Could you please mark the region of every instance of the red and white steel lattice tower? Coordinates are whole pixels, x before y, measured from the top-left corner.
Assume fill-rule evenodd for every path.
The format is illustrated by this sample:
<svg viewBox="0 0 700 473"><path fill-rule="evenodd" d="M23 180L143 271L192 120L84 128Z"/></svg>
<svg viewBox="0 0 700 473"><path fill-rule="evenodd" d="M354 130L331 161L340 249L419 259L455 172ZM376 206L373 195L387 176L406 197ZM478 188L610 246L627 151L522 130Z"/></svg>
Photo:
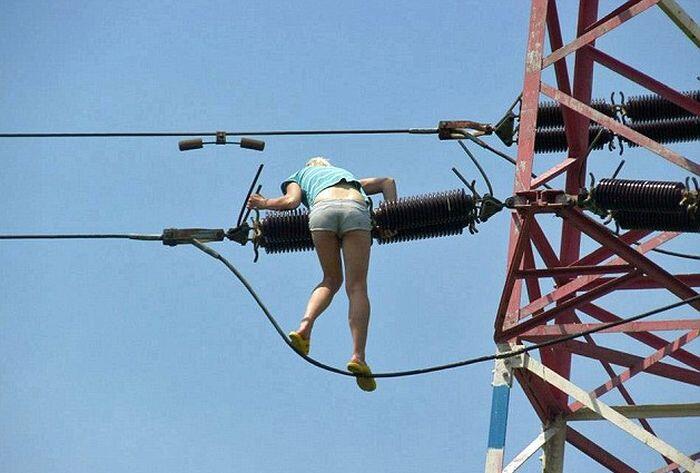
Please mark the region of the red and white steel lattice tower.
<svg viewBox="0 0 700 473"><path fill-rule="evenodd" d="M582 331L603 323L619 320L621 316L603 307L598 299L615 291L666 290L682 300L695 296L700 285L700 274L673 274L651 259L647 253L680 234L633 229L618 236L571 204L565 195L577 195L584 184L591 121L648 150L651 157L664 159L668 166L679 166L688 176L700 175L700 165L641 134L591 107L594 66L606 68L700 117L700 103L595 47L595 40L643 14L660 14L661 8L683 31L678 41L690 40L700 47L700 30L674 0L631 0L599 18L599 0L579 0L575 40L563 43L556 0L532 0L525 62L514 194L516 207L512 214L506 278L496 317L494 338L502 352L527 341L535 342ZM700 335L700 300L685 306L691 317L673 321L661 316L615 327L609 331L639 342L639 354L630 354L601 333L599 345L589 336L540 350L538 360L526 354L496 363L486 473L513 471L542 447L544 472L563 472L564 445L568 443L606 469L617 472L638 471L572 426L575 421L604 419L639 441L640 448L657 450L662 471L700 471L699 455L681 451L658 437L647 419L658 417L688 417L700 415L700 403L636 405L625 383L633 377L657 376L666 382L700 386L700 358L689 349L688 344ZM532 177L538 106L543 95L561 104L568 146L568 156L536 177ZM542 423L543 432L505 467L503 461L511 380L517 380ZM573 382L572 362L575 356L599 361L604 378L593 386L580 387ZM560 233L545 232L538 219L543 214L561 217ZM627 405L610 407L598 398L617 389ZM543 185L558 177L565 182L564 190L544 190ZM543 82L541 73L553 67L556 84ZM595 242L595 250L582 254L582 238ZM564 58L574 54L571 79ZM543 278L552 278L553 290L543 290ZM667 331L682 331L682 336L669 341ZM546 33L551 47L549 55L544 50ZM611 365L622 366L622 371L616 372ZM672 356L674 363L663 362ZM582 317L593 322L582 323Z"/></svg>

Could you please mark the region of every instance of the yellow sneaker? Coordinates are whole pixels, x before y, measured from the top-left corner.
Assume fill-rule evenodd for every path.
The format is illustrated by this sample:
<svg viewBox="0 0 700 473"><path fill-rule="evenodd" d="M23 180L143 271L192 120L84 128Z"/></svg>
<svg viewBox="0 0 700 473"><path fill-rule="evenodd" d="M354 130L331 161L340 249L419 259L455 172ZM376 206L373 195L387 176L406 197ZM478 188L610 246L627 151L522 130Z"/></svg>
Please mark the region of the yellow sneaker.
<svg viewBox="0 0 700 473"><path fill-rule="evenodd" d="M352 373L362 375L371 375L371 370L369 366L365 364L358 361L350 361L347 365L347 369ZM356 381L359 387L363 390L369 392L376 390L376 383L374 378L370 377L360 377L356 377Z"/></svg>
<svg viewBox="0 0 700 473"><path fill-rule="evenodd" d="M288 336L291 343L295 350L300 353L304 355L308 355L310 348L310 341L303 338L298 332L291 331Z"/></svg>

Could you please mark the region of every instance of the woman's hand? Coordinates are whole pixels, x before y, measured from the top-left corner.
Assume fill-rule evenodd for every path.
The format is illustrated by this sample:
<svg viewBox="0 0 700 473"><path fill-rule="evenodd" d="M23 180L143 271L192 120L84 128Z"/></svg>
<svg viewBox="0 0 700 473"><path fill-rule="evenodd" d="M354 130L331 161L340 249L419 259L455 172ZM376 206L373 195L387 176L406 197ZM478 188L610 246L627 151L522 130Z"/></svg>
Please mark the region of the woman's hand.
<svg viewBox="0 0 700 473"><path fill-rule="evenodd" d="M267 199L262 196L263 195L257 194L252 194L249 198L247 204L247 209L267 209Z"/></svg>

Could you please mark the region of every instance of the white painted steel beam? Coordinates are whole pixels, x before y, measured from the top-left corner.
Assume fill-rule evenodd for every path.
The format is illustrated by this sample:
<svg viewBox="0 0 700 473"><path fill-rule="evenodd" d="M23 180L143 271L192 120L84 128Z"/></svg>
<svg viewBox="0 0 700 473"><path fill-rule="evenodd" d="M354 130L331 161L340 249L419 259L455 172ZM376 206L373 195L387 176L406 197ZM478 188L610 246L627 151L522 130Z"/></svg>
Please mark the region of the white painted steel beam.
<svg viewBox="0 0 700 473"><path fill-rule="evenodd" d="M657 4L682 31L694 42L697 47L700 47L700 28L693 18L689 16L675 0L660 0Z"/></svg>
<svg viewBox="0 0 700 473"><path fill-rule="evenodd" d="M700 473L700 465L674 447L648 432L638 425L599 400L593 397L587 392L526 354L524 354L522 363L525 368L548 383L554 386L580 402L585 406L599 414L614 425L678 464L692 473Z"/></svg>
<svg viewBox="0 0 700 473"><path fill-rule="evenodd" d="M557 427L552 427L545 430L541 433L510 462L502 471L502 473L513 473L523 464L539 449L559 430Z"/></svg>
<svg viewBox="0 0 700 473"><path fill-rule="evenodd" d="M700 403L690 403L686 404L668 404L634 405L610 406L613 410L629 419L653 418L692 417L700 417ZM575 421L604 420L604 417L599 413L595 412L588 408L583 408L565 417L566 421Z"/></svg>

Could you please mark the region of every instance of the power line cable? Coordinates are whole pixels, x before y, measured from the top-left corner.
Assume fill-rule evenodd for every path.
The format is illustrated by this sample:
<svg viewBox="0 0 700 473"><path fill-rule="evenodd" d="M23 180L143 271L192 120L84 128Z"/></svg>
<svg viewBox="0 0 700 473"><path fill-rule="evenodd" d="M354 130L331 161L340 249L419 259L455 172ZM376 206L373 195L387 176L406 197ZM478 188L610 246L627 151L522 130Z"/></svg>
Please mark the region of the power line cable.
<svg viewBox="0 0 700 473"><path fill-rule="evenodd" d="M548 347L624 324L636 321L695 301L700 299L700 293L692 297L627 318L612 322L577 333L557 338L512 351L466 359L456 362L420 369L378 373L373 373L370 377L379 378L392 378L412 376L462 367L479 363L518 356L525 353L542 348ZM292 351L311 364L324 370L345 376L356 377L368 377L339 369L325 364L295 350L293 346L275 319L256 292L242 274L225 258L208 246L194 239L191 243L205 253L223 263L238 279L246 288L285 343Z"/></svg>
<svg viewBox="0 0 700 473"><path fill-rule="evenodd" d="M0 240L14 240L37 239L126 239L152 241L162 241L162 235L150 234L19 234L15 235L0 235Z"/></svg>
<svg viewBox="0 0 700 473"><path fill-rule="evenodd" d="M627 318L606 324L573 334L557 338L512 351L489 355L485 355L445 364L419 369L378 373L370 375L375 378L393 378L413 376L452 369L489 361L508 358L542 348L559 344L580 337L588 335L627 323L633 322L695 301L700 299L700 293L698 295ZM195 239L190 242L201 251L218 260L228 268L243 285L253 298L277 333L291 350L309 363L321 369L341 375L352 377L365 376L342 370L318 361L311 357L297 352L274 317L267 308L262 300L244 276L224 257L210 247ZM26 234L24 235L0 235L0 240L43 239L125 239L155 241L163 241L163 235L145 234L58 234L48 235Z"/></svg>
<svg viewBox="0 0 700 473"><path fill-rule="evenodd" d="M177 137L200 136L217 136L218 132L203 132L178 131L174 132L55 132L27 133L0 133L0 138L104 138L127 137ZM359 135L378 134L438 134L438 128L408 128L404 129L355 129L333 130L286 130L264 131L230 131L223 132L228 136L297 136L320 135L350 135L355 134Z"/></svg>

